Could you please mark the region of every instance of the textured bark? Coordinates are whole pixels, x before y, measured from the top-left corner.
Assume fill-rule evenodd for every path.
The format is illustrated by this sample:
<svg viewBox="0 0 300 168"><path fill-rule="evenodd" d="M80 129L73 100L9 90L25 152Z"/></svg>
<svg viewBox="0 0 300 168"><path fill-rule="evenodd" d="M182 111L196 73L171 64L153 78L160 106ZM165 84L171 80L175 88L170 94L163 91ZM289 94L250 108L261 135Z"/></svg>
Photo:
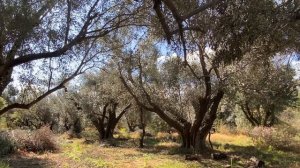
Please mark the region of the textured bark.
<svg viewBox="0 0 300 168"><path fill-rule="evenodd" d="M109 139L113 138L113 133L118 123L121 118L128 110L131 106L131 104L129 104L124 108L123 109L117 117L117 114L116 116L118 103L106 103L104 107L102 113L102 115L98 115L98 117L95 116L97 115L91 115L90 118L92 122L92 123L96 128L99 134L99 140L102 140ZM110 105L112 106L111 109L108 109L109 104Z"/></svg>
<svg viewBox="0 0 300 168"><path fill-rule="evenodd" d="M190 123L186 123L183 128L183 130L181 133L178 129L177 131L181 134L182 141L182 145L181 146L188 149L192 148L197 151L204 151L207 149L206 142L207 137L212 127L217 115L217 110L220 103L223 97L224 93L220 90L215 97L211 100L212 103L210 108L206 108L206 111L202 111L205 115L205 117L201 116L203 115L198 115L198 117L192 125ZM196 128L199 126L200 124L200 128Z"/></svg>
<svg viewBox="0 0 300 168"><path fill-rule="evenodd" d="M217 113L218 107L223 97L224 93L223 91L219 91L216 96L212 99L212 103L213 102L210 108L210 109L205 117L204 121L203 121L200 129L198 134L195 136L197 136L195 144L195 148L199 150L203 150L207 148L205 141L209 133L212 128L214 122L217 116Z"/></svg>

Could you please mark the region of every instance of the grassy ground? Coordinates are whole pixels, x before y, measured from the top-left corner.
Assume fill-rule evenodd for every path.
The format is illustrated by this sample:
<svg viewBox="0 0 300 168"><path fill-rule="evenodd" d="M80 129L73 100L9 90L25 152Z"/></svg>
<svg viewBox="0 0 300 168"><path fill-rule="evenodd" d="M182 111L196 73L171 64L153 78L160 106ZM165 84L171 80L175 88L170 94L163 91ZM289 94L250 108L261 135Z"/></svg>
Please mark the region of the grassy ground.
<svg viewBox="0 0 300 168"><path fill-rule="evenodd" d="M0 167L9 168L20 168L24 167L31 168L56 167L67 168L88 168L92 167L99 168L120 168L194 168L199 167L208 168L206 167L218 168L225 167L225 165L232 165L232 167L244 167L251 156L255 156L265 161L268 167L289 168L287 167L295 168L300 167L300 154L296 152L287 152L275 150L271 148L267 149L258 149L254 147L251 139L245 135L222 134L218 133L212 135L212 140L215 148L220 151L226 152L230 157L229 159L221 161L214 161L204 156L198 161L186 161L184 153L186 152L179 149L179 144L172 142L159 142L149 138L146 143L147 147L144 149L137 148L138 142L133 140L127 141L115 141L112 146L107 147L103 146L100 146L98 142L87 144L84 138L78 139L68 139L64 136L57 137L60 144L60 150L54 153L48 153L40 154L28 153L19 151L18 153L2 159L0 162Z"/></svg>
<svg viewBox="0 0 300 168"><path fill-rule="evenodd" d="M212 139L215 142L215 146L217 146L217 150L219 150L231 155L232 158L234 158L233 163L234 167L243 167L252 155L262 160L266 163L267 167L282 168L289 168L287 167L296 168L300 168L300 150L299 145L297 150L284 151L278 150L271 147L264 149L260 149L254 146L252 139L245 135L233 135L215 134Z"/></svg>

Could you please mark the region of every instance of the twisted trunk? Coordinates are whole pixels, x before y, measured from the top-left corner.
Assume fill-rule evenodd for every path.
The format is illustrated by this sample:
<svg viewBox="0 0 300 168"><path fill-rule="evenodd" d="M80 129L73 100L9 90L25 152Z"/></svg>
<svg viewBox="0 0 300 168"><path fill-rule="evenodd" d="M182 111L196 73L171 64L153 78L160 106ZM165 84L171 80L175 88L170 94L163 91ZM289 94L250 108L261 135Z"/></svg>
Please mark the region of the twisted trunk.
<svg viewBox="0 0 300 168"><path fill-rule="evenodd" d="M217 115L217 110L220 103L223 97L224 93L223 91L219 91L215 97L209 101L205 100L203 100L202 108L201 107L199 111L201 115L196 115L197 117L194 123L192 124L187 122L183 125L182 129L177 129L174 127L178 132L181 136L182 140L182 145L181 143L182 148L190 149L192 148L197 151L204 151L207 149L206 142L207 137L212 127ZM203 105L206 105L204 109ZM212 103L207 103L210 102Z"/></svg>

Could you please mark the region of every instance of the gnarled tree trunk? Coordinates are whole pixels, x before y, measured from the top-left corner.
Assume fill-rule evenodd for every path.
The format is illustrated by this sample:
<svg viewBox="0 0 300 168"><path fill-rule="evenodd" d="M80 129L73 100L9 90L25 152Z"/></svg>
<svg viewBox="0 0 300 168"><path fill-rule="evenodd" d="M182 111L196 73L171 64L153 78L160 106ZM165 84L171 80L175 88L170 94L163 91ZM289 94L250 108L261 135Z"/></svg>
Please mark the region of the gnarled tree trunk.
<svg viewBox="0 0 300 168"><path fill-rule="evenodd" d="M91 118L92 123L96 128L99 134L99 138L100 142L102 140L109 139L113 138L113 134L114 130L122 116L126 113L131 106L131 104L128 105L124 108L123 109L117 117L117 109L118 103L115 103L111 102L106 104L105 105L101 115L95 116L97 115L90 115L90 120ZM111 108L107 109L110 104Z"/></svg>

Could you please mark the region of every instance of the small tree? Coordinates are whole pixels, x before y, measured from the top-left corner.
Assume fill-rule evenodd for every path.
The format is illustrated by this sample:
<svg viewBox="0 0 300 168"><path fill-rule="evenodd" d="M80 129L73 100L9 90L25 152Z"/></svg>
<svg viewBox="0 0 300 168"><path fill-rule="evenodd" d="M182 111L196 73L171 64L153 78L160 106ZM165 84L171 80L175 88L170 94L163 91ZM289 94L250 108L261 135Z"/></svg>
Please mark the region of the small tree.
<svg viewBox="0 0 300 168"><path fill-rule="evenodd" d="M275 124L277 116L281 112L283 112L286 107L295 104L297 100L297 84L294 78L295 74L294 70L288 65L275 65L274 62L265 62L266 65L263 65L263 63L254 61L250 62L245 61L240 63L245 65L244 68L231 77L233 83L231 86L231 92L235 98L235 102L239 105L246 118L251 124L253 126L271 126Z"/></svg>
<svg viewBox="0 0 300 168"><path fill-rule="evenodd" d="M106 72L102 72L98 75L89 74L85 78L85 85L80 91L78 95L82 108L84 112L98 131L100 140L106 139L113 138L113 133L116 126L124 114L128 111L131 106L130 99L127 94L119 80L114 73L113 70Z"/></svg>
<svg viewBox="0 0 300 168"><path fill-rule="evenodd" d="M130 132L134 132L139 125L140 116L138 110L137 112L138 108L137 106L133 106L126 114L125 112L125 119L128 129Z"/></svg>

